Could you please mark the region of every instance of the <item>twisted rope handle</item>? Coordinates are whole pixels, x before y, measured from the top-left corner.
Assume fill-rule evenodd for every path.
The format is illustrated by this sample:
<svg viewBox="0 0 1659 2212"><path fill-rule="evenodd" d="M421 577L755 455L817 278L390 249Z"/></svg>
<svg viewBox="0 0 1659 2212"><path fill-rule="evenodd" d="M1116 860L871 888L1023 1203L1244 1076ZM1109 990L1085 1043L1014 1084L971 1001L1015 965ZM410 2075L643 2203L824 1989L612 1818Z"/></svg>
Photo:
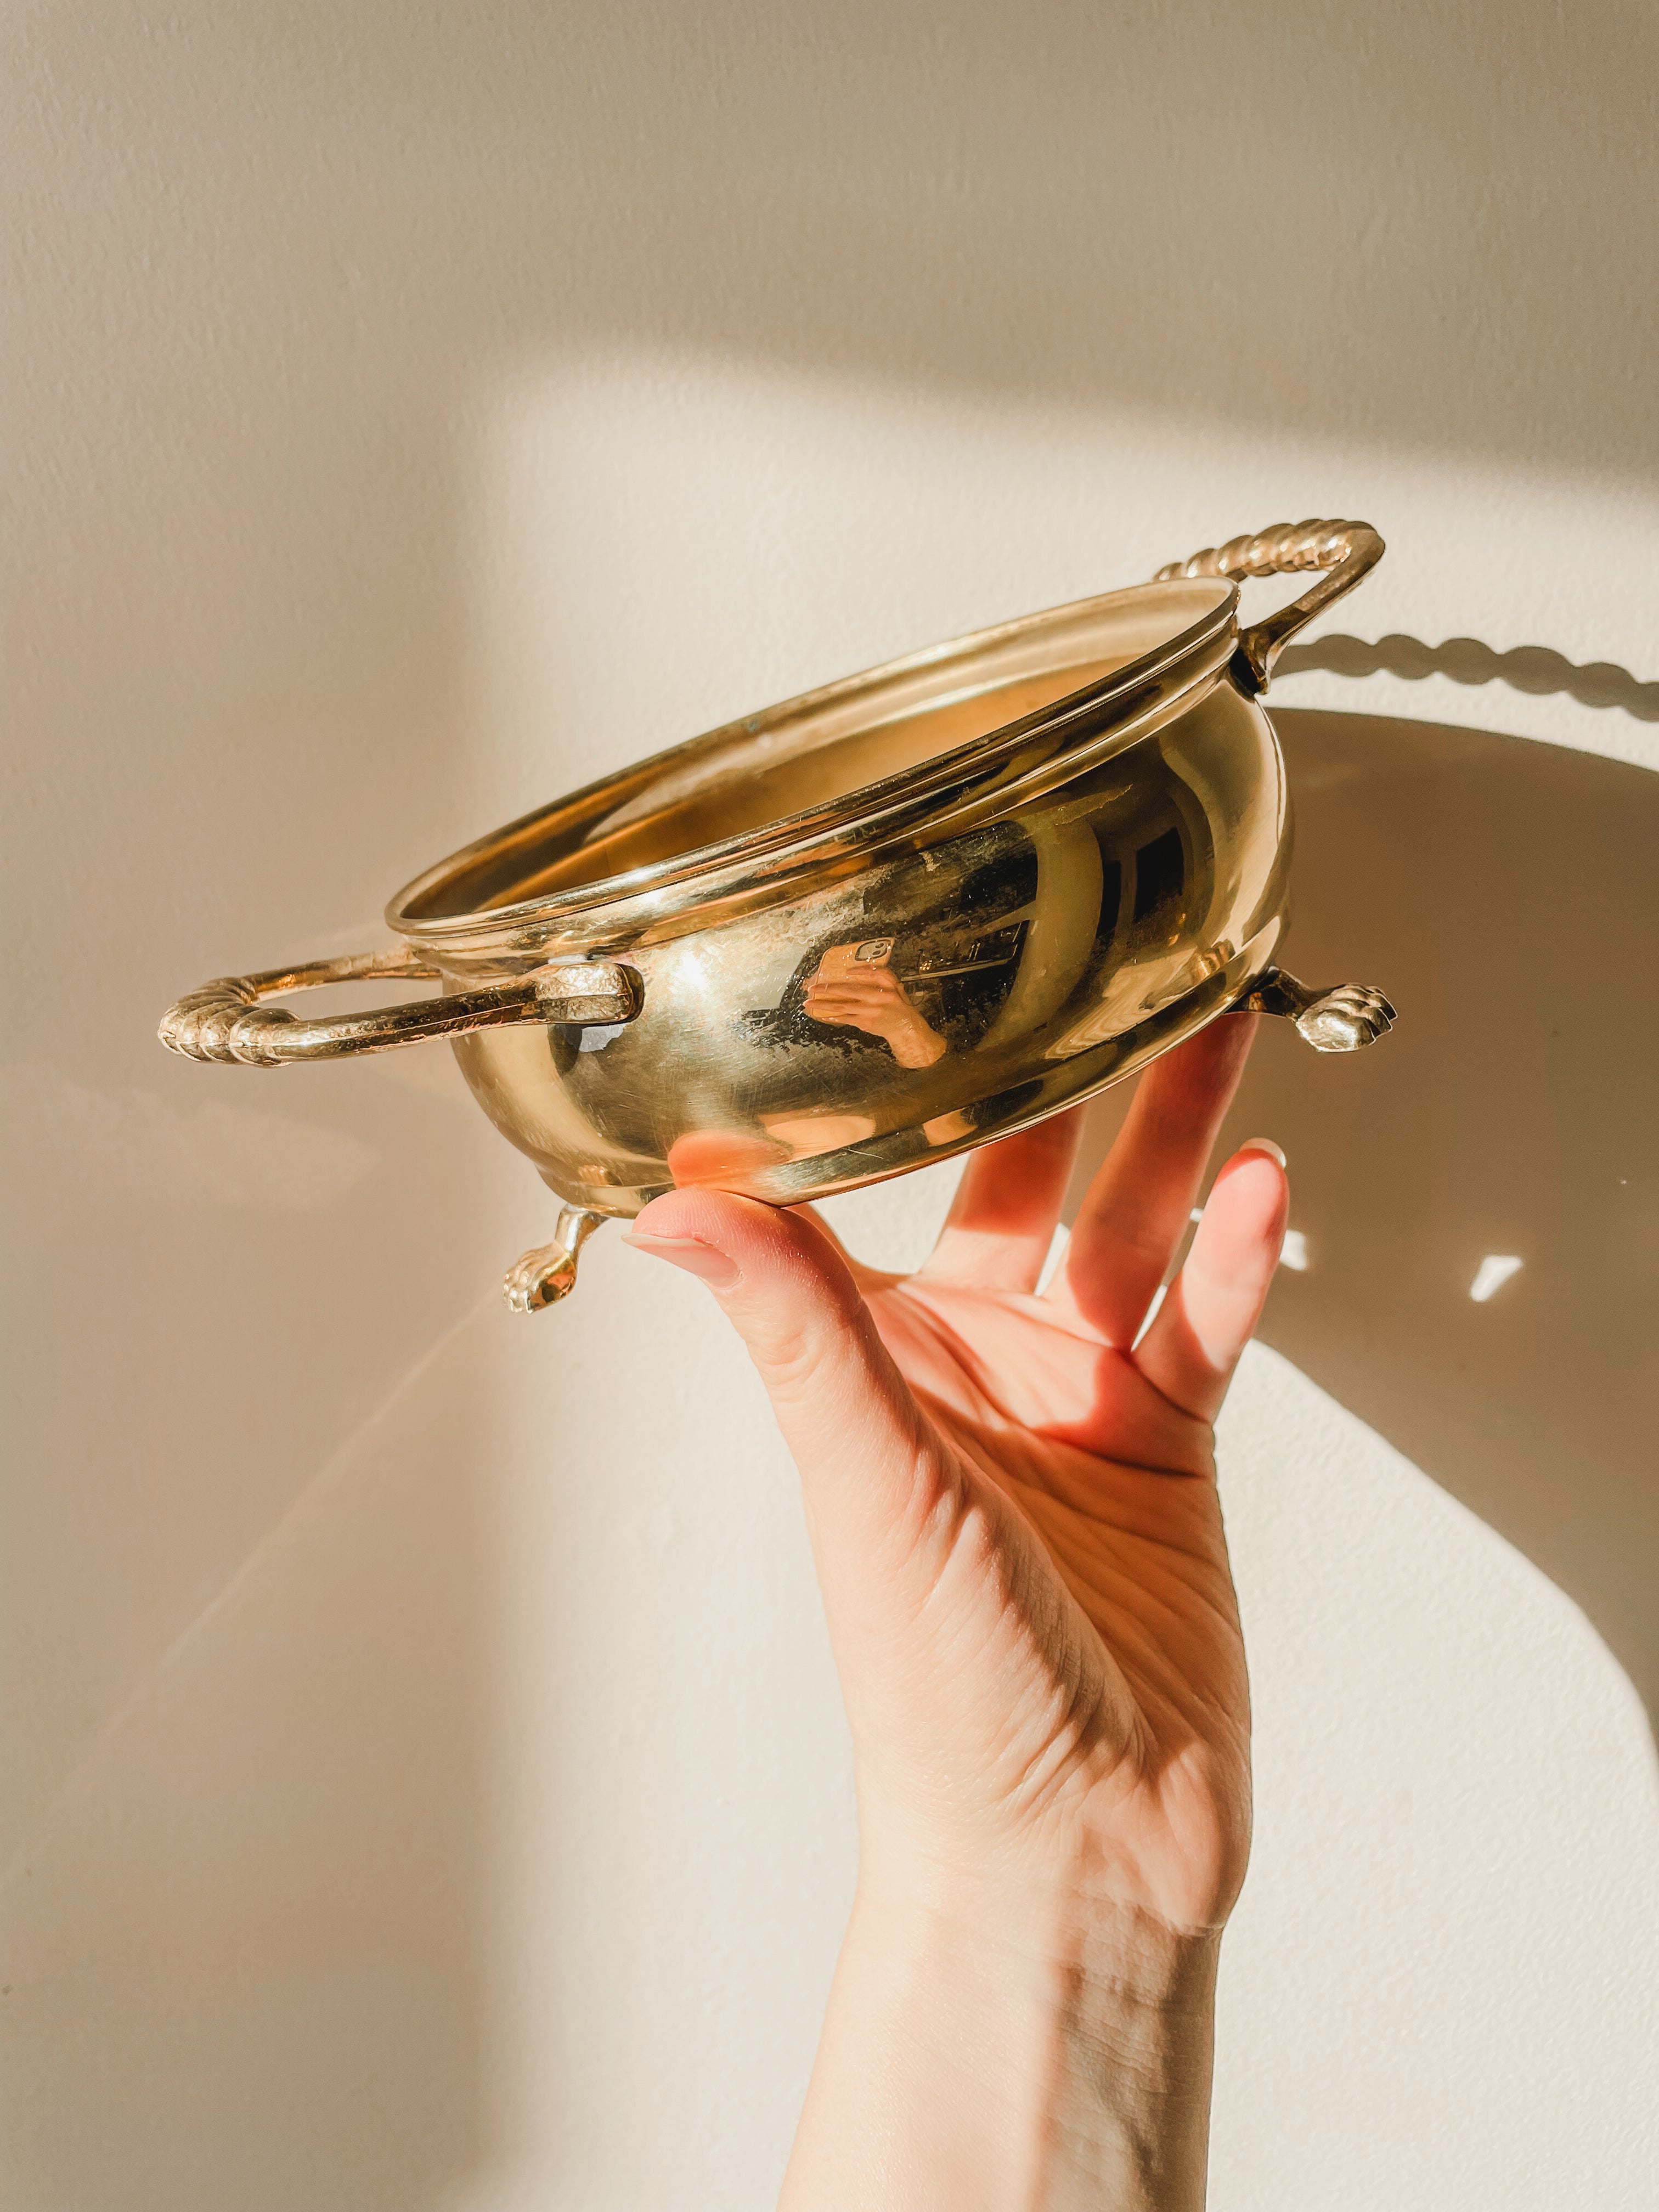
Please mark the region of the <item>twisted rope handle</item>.
<svg viewBox="0 0 1659 2212"><path fill-rule="evenodd" d="M1286 607L1240 635L1235 658L1235 673L1243 686L1255 693L1267 690L1276 659L1288 641L1311 619L1358 584L1382 556L1385 543L1375 529L1364 522L1315 519L1295 524L1279 524L1253 536L1242 536L1158 569L1154 580L1215 575L1239 579L1315 570L1324 572L1316 584Z"/></svg>
<svg viewBox="0 0 1659 2212"><path fill-rule="evenodd" d="M633 1019L641 1003L640 977L634 969L603 962L550 964L525 976L475 990L357 1014L303 1020L260 1003L264 999L311 987L394 978L441 980L440 971L422 962L412 949L402 947L380 953L346 957L248 975L218 979L176 1002L161 1020L160 1041L174 1053L196 1060L269 1066L380 1051L413 1042L509 1024L605 1024Z"/></svg>

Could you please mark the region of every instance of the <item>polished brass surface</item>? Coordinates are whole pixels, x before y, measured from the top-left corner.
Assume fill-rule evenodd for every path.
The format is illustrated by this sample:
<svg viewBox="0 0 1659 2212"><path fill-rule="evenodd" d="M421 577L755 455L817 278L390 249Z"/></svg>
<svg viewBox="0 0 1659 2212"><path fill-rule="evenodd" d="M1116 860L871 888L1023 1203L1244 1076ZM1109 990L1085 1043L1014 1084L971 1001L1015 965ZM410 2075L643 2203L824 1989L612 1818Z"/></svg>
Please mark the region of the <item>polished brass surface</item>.
<svg viewBox="0 0 1659 2212"><path fill-rule="evenodd" d="M386 909L390 927L453 975L488 976L553 957L615 954L638 941L655 942L844 880L886 849L919 849L967 832L1133 744L1198 702L1222 678L1236 644L1237 589L1223 579L1142 586L1002 625L838 683L720 728L597 783L476 842L406 887Z"/></svg>
<svg viewBox="0 0 1659 2212"><path fill-rule="evenodd" d="M1053 1110L1132 1068L1224 1007L1270 962L1281 933L1287 804L1276 746L1263 713L1220 681L1199 702L1123 757L1111 757L956 837L901 842L836 879L658 937L647 913L623 952L641 977L643 1005L633 1024L570 1038L538 1026L482 1031L456 1040L456 1057L480 1104L563 1199L606 1214L631 1215L659 1189L708 1181L775 1202L794 1202L942 1158Z"/></svg>
<svg viewBox="0 0 1659 2212"><path fill-rule="evenodd" d="M1364 573L1382 550L1365 525L1316 523L1234 541L1152 582L975 633L729 724L509 824L417 878L387 908L399 951L221 982L179 1003L163 1022L163 1041L191 1056L269 1065L446 1035L482 1109L567 1203L553 1244L523 1256L507 1281L508 1304L532 1311L568 1293L582 1240L602 1218L629 1218L659 1190L704 1182L787 1205L902 1172L1022 1127L1119 1079L1232 1006L1285 1014L1319 1050L1350 1049L1386 1031L1393 1009L1361 985L1310 992L1273 965L1285 925L1291 820L1278 741L1257 697L1282 641ZM306 983L391 975L439 976L445 996L383 1012L301 1024L258 1001ZM1329 569L1296 605L1240 637L1235 574Z"/></svg>

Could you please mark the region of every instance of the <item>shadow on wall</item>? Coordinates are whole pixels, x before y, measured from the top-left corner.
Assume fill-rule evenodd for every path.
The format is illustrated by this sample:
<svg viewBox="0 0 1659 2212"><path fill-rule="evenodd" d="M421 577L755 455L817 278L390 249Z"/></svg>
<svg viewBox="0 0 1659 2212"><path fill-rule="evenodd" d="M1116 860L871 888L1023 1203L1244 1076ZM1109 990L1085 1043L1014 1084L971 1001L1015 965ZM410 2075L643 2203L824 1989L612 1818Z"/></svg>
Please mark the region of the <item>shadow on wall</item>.
<svg viewBox="0 0 1659 2212"><path fill-rule="evenodd" d="M893 376L1145 404L1164 412L1616 469L1626 483L1659 467L1659 417L1649 404L1654 295L1630 275L1647 264L1652 168L1650 16L1630 7L1518 10L1499 0L1374 0L1360 19L1251 1L1229 6L896 9L880 0L622 11L595 0L499 0L486 14L362 0L349 10L185 6L159 19L110 13L87 38L85 117L125 117L137 94L173 123L154 165L127 164L123 190L157 197L170 284L138 262L114 280L144 289L138 312L172 363L179 350L178 278L198 255L210 264L219 326L255 331L289 363L292 283L331 316L400 331L399 360L429 373L459 330L467 351L509 311L531 357L552 325ZM280 248L228 254L220 224L178 222L179 164L228 222L222 178L268 176L282 213ZM50 236L84 187L58 183L63 147L96 126L43 103L40 226ZM301 131L248 125L301 100ZM30 15L30 37L69 44L51 10Z"/></svg>
<svg viewBox="0 0 1659 2212"><path fill-rule="evenodd" d="M1593 709L1620 708L1637 720L1659 723L1659 683L1639 683L1627 670L1607 661L1577 665L1547 647L1524 646L1500 653L1475 639L1454 637L1434 647L1418 639L1395 633L1372 642L1341 635L1329 635L1287 648L1277 665L1279 678L1320 670L1353 678L1384 672L1413 682L1441 674L1462 685L1479 687L1496 681L1529 696L1565 696Z"/></svg>
<svg viewBox="0 0 1659 2212"><path fill-rule="evenodd" d="M1412 721L1295 709L1276 713L1297 805L1296 903L1286 964L1310 981L1374 981L1401 1009L1400 1024L1382 1046L1356 1059L1314 1060L1285 1024L1266 1023L1222 1143L1271 1133L1286 1148L1292 1179L1291 1229L1305 1241L1305 1267L1281 1267L1261 1335L1526 1554L1584 1608L1659 1720L1659 1492L1653 1454L1655 1291L1659 1290L1659 1166L1654 1137L1659 1055L1659 923L1651 894L1659 833L1659 779L1642 769L1500 735ZM1121 1121L1127 1093L1110 1093L1091 1115L1075 1197Z"/></svg>

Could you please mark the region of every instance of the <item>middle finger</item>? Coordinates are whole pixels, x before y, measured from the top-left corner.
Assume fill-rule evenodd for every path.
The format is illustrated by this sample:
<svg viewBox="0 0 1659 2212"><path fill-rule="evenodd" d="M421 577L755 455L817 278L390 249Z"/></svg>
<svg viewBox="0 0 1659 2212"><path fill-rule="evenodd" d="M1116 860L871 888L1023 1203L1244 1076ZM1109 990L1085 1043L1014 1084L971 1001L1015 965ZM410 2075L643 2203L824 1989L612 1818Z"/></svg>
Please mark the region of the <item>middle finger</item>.
<svg viewBox="0 0 1659 2212"><path fill-rule="evenodd" d="M1073 1229L1065 1261L1048 1295L1086 1320L1110 1346L1127 1350L1132 1344L1182 1240L1221 1123L1237 1088L1254 1036L1256 1016L1225 1016L1152 1063L1143 1074L1126 1121L1089 1189Z"/></svg>
<svg viewBox="0 0 1659 2212"><path fill-rule="evenodd" d="M969 1159L945 1227L921 1273L927 1279L1029 1292L1035 1289L1048 1252L1080 1137L1083 1109L1066 1111L974 1152Z"/></svg>

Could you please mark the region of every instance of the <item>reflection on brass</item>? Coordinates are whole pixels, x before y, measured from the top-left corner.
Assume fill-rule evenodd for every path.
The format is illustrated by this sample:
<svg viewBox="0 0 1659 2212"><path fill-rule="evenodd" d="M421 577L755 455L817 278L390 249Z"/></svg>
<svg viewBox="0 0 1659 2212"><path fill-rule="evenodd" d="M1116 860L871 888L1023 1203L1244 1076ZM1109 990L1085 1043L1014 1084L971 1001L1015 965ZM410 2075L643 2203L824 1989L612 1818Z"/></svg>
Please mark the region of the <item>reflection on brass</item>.
<svg viewBox="0 0 1659 2212"><path fill-rule="evenodd" d="M1396 1012L1385 997L1372 987L1358 984L1310 988L1278 968L1267 970L1237 1004L1243 1009L1291 1019L1304 1041L1321 1052L1345 1052L1358 1049L1375 1042L1393 1029Z"/></svg>
<svg viewBox="0 0 1659 2212"><path fill-rule="evenodd" d="M887 963L893 948L890 939L878 939L852 945L830 947L824 952L804 995L804 1012L808 1019L831 1027L850 1028L884 1040L896 1063L906 1068L930 1066L949 1051L948 1041L927 1023L904 984ZM945 975L972 972L971 963L951 968L941 960L930 973L936 981Z"/></svg>
<svg viewBox="0 0 1659 2212"><path fill-rule="evenodd" d="M587 1237L603 1223L604 1216L578 1206L565 1206L559 1214L553 1242L524 1254L507 1272L502 1285L507 1304L515 1311L538 1311L562 1299L575 1287L579 1255Z"/></svg>
<svg viewBox="0 0 1659 2212"><path fill-rule="evenodd" d="M1121 1079L1233 1006L1273 1001L1321 1050L1348 1048L1387 1030L1393 1010L1363 986L1309 994L1273 969L1285 928L1291 817L1278 739L1256 697L1283 639L1365 572L1382 546L1365 525L1317 523L1234 541L1156 581L1003 624L852 678L726 726L580 791L470 846L404 888L387 910L398 950L219 982L179 1003L162 1023L163 1041L190 1057L270 1066L445 1036L482 1109L567 1204L554 1243L520 1260L507 1283L508 1303L531 1311L568 1292L581 1240L600 1218L629 1218L662 1189L701 1182L789 1205L894 1175L1009 1133ZM261 1001L308 984L395 976L439 978L441 996L379 1012L302 1023ZM1295 606L1240 636L1237 574L1328 569Z"/></svg>

